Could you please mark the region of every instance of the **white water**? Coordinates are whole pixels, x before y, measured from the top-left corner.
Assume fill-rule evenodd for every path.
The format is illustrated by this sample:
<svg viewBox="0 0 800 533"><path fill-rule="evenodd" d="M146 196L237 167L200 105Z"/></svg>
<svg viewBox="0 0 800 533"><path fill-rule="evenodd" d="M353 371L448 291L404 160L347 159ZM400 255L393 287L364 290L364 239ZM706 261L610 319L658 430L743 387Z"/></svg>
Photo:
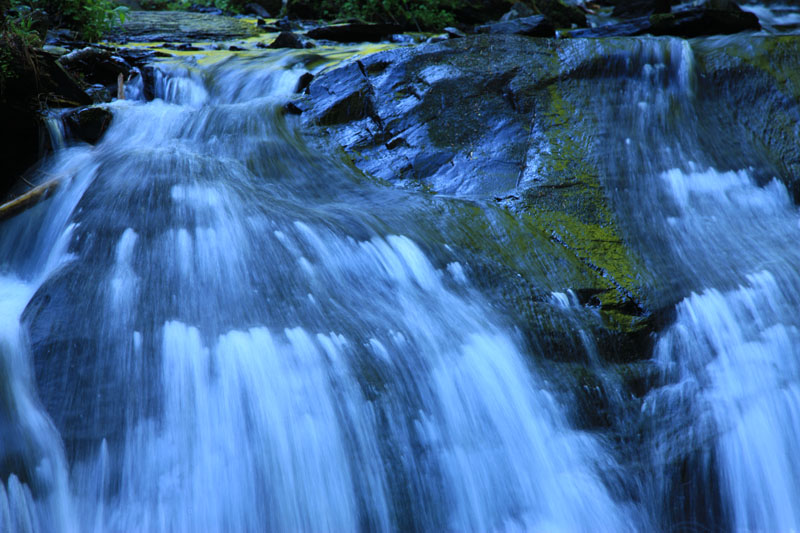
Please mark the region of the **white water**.
<svg viewBox="0 0 800 533"><path fill-rule="evenodd" d="M750 168L722 171L709 162L724 160L725 139L704 139L710 130L704 115L702 85L698 82L692 44L681 39L644 39L631 46L631 53L608 68L624 80L623 90L605 99L603 142L620 150L610 153L608 174L615 200L639 241L639 248L665 291L685 295L676 307L675 323L658 336L653 360L661 371L661 382L645 398L641 412L650 442L651 486L645 492L659 523L692 530L793 531L800 528L800 468L795 456L800 440L800 336L800 255L796 246L800 235L800 216L784 185L774 179L759 187ZM707 153L701 146L712 146L722 153Z"/></svg>
<svg viewBox="0 0 800 533"><path fill-rule="evenodd" d="M8 426L37 439L40 457L26 459L15 471L44 473L26 486L12 473L0 494L0 521L11 531L259 531L449 530L624 531L645 523L634 505L617 502L600 476L616 467L597 439L569 428L563 412L519 349L516 338L471 285L458 261L441 265L403 230L403 219L392 212L410 200L391 189L360 183L346 170L307 151L278 112L302 70L289 68L292 55L223 62L209 67L162 65L154 103L120 102L110 129L98 147L72 147L57 155L47 169L70 180L55 199L32 210L4 230L0 250L15 248L23 234L32 242L3 264L4 328L5 410L15 409ZM24 341L24 328L30 328L32 348ZM36 402L35 380L44 406Z"/></svg>
<svg viewBox="0 0 800 533"><path fill-rule="evenodd" d="M679 256L689 269L706 268L714 257L722 269L728 260L737 262L738 272L725 269L735 287L721 290L711 286L686 298L678 307L677 322L661 337L656 349L657 361L676 384L650 398L652 404L674 395L680 397L679 403L692 402L695 432L688 438L700 449L713 442L719 460L724 509L736 530L789 531L800 527L800 514L795 503L800 500L800 468L795 457L800 435L800 331L796 311L800 308L798 270L800 259L793 244L800 235L800 218L783 185L774 181L762 189L756 186L746 172L723 172L711 170L688 172L673 170L662 175L678 213L668 219L668 232L675 235ZM717 278L700 271L695 273L700 279Z"/></svg>

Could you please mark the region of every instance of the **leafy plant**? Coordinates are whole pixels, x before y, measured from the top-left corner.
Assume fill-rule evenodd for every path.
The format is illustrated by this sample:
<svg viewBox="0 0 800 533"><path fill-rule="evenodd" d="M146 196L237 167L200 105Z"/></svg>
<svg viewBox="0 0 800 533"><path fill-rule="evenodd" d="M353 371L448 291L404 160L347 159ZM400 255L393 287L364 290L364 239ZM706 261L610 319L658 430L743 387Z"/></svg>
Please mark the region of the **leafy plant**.
<svg viewBox="0 0 800 533"><path fill-rule="evenodd" d="M64 27L74 30L85 40L94 41L99 39L105 33L113 28L117 24L123 22L129 8L122 6L117 6L109 0L12 0L11 4L19 12L27 9L32 12L39 11L46 13L52 25Z"/></svg>

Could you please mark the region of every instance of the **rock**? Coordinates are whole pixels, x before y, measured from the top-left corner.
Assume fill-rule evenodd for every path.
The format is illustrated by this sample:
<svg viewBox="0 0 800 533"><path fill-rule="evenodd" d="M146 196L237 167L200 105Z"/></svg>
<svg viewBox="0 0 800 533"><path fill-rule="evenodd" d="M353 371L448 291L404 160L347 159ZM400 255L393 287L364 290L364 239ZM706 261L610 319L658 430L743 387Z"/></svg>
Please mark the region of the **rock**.
<svg viewBox="0 0 800 533"><path fill-rule="evenodd" d="M263 32L271 32L278 33L285 30L275 25L270 25L266 23L266 21L260 19L257 21L257 25Z"/></svg>
<svg viewBox="0 0 800 533"><path fill-rule="evenodd" d="M621 1L616 4L612 13L612 17L627 18L633 18L649 16L653 14L669 13L671 9L671 0L626 0Z"/></svg>
<svg viewBox="0 0 800 533"><path fill-rule="evenodd" d="M271 49L282 48L287 48L300 49L304 48L302 40L294 33L287 31L283 31L266 47Z"/></svg>
<svg viewBox="0 0 800 533"><path fill-rule="evenodd" d="M87 107L69 113L65 118L65 122L73 136L90 144L96 144L105 132L110 124L113 115L109 110L103 107Z"/></svg>
<svg viewBox="0 0 800 533"><path fill-rule="evenodd" d="M439 34L441 35L436 35L432 36L425 40L426 45L427 44L431 44L440 42L448 40L450 38L445 34Z"/></svg>
<svg viewBox="0 0 800 533"><path fill-rule="evenodd" d="M466 37L466 34L462 31L456 28L452 27L445 27L443 31L447 34L449 38L453 39L454 38L461 38Z"/></svg>
<svg viewBox="0 0 800 533"><path fill-rule="evenodd" d="M91 46L87 46L73 51L59 58L58 62L71 73L81 76L87 83L96 84L101 84L106 86L115 85L119 75L127 76L131 70L131 65L123 58L112 54L110 51Z"/></svg>
<svg viewBox="0 0 800 533"><path fill-rule="evenodd" d="M513 35L492 34L471 36L410 49L402 48L382 52L316 76L305 99L309 110L300 118L306 135L339 145L362 172L387 182L482 202L496 203L527 217L516 221L508 214L508 231L519 234L524 243L513 244L515 237L498 244L498 255L473 277L486 280L488 293L503 286L499 299L515 309L532 331L542 329L541 313L530 311L533 288L543 280L595 295L605 323L596 326L608 338L636 338L633 332L649 331L648 314L642 304L643 279L630 274L644 268L626 248L613 219L597 173L591 161L585 130L571 128L570 116L552 94L558 88L566 67L558 58L563 44ZM505 263L500 250L513 245L553 253L562 269L537 277L529 272L521 283L518 268ZM454 247L469 246L469 239L462 243L452 243ZM448 213L457 226L460 215ZM619 347L618 341L609 341L609 346Z"/></svg>
<svg viewBox="0 0 800 533"><path fill-rule="evenodd" d="M536 37L552 37L555 32L553 25L547 18L541 15L537 15L489 24L476 27L477 33L517 35L531 36Z"/></svg>
<svg viewBox="0 0 800 533"><path fill-rule="evenodd" d="M670 35L688 38L700 36L720 34L731 34L749 30L756 31L761 28L758 18L755 14L741 10L737 9L692 9L668 14L654 15L650 17L651 27L648 33L655 35Z"/></svg>
<svg viewBox="0 0 800 533"><path fill-rule="evenodd" d="M329 125L364 119L374 114L370 97L372 90L364 73L360 62L352 62L331 72L327 76L315 78L308 87L308 91L312 98L311 114L318 125Z"/></svg>
<svg viewBox="0 0 800 533"><path fill-rule="evenodd" d="M623 36L635 36L645 34L651 30L652 25L649 17L642 17L615 24L608 24L589 28L577 29L568 31L564 36L576 38L622 37Z"/></svg>
<svg viewBox="0 0 800 533"><path fill-rule="evenodd" d="M43 51L48 53L56 57L60 57L69 53L71 51L64 47L53 45L44 45L42 48Z"/></svg>
<svg viewBox="0 0 800 533"><path fill-rule="evenodd" d="M301 115L305 110L293 102L288 102L283 105L281 109L285 115Z"/></svg>
<svg viewBox="0 0 800 533"><path fill-rule="evenodd" d="M244 6L244 13L249 14L255 15L262 18L271 18L271 13L262 6L256 3L251 2Z"/></svg>
<svg viewBox="0 0 800 533"><path fill-rule="evenodd" d="M573 30L567 34L571 37L598 37L635 36L649 34L660 36L665 35L688 38L711 35L731 34L750 30L754 31L760 29L758 19L754 14L744 11L709 9L690 9L678 12L635 18L622 23L600 26L585 29Z"/></svg>
<svg viewBox="0 0 800 533"><path fill-rule="evenodd" d="M305 72L307 73L302 74L298 80L297 84L294 91L296 93L300 93L306 90L311 82L314 78L314 75L309 72Z"/></svg>
<svg viewBox="0 0 800 533"><path fill-rule="evenodd" d="M112 92L109 88L101 84L94 84L86 88L86 92L92 99L93 103L97 104L102 103L106 103L112 101L113 97Z"/></svg>
<svg viewBox="0 0 800 533"><path fill-rule="evenodd" d="M393 34L402 32L402 28L396 25L387 24L350 23L325 26L311 30L305 34L308 37L319 40L325 40L348 43L351 42L379 42L387 39Z"/></svg>
<svg viewBox="0 0 800 533"><path fill-rule="evenodd" d="M287 16L286 16L277 21L276 26L282 31L292 31L294 28L294 26Z"/></svg>
<svg viewBox="0 0 800 533"><path fill-rule="evenodd" d="M535 0L534 3L537 11L548 18L556 28L586 27L587 23L585 15L581 9L573 5L568 5L561 0Z"/></svg>
<svg viewBox="0 0 800 533"><path fill-rule="evenodd" d="M505 21L532 16L537 13L529 6L521 2L516 2L511 8L508 12L501 17L500 21Z"/></svg>
<svg viewBox="0 0 800 533"><path fill-rule="evenodd" d="M284 0L255 0L252 2L259 5L269 13L278 14L283 8Z"/></svg>

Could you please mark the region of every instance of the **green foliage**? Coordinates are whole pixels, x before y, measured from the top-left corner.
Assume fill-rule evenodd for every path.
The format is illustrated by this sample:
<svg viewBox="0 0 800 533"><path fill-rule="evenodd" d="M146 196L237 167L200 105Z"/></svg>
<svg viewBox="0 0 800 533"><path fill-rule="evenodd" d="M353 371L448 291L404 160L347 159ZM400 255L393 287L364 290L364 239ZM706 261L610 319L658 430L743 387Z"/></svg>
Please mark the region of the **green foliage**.
<svg viewBox="0 0 800 533"><path fill-rule="evenodd" d="M117 6L110 0L12 0L11 3L18 13L43 13L47 18L49 23L55 26L64 27L74 30L85 40L94 41L99 39L116 24L123 22L128 9L123 6ZM17 23L23 31L31 30L33 22L27 21L24 16L17 16Z"/></svg>

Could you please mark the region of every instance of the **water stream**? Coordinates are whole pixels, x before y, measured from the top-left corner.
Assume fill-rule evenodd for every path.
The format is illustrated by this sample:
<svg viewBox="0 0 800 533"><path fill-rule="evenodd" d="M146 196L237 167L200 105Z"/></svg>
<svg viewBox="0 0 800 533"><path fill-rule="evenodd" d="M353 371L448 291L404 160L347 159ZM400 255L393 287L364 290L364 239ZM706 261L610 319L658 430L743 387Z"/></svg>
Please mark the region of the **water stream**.
<svg viewBox="0 0 800 533"><path fill-rule="evenodd" d="M660 372L636 419L638 441L621 450L637 459L620 462L620 448L602 434L577 430L547 375L534 363L542 354L537 342L527 342L466 273L471 256L451 246L430 197L372 182L343 163L310 148L281 108L306 68L293 52L230 54L205 62L183 57L156 65L156 99L145 103L135 83L126 90L131 99L114 103L113 125L97 147L67 143L46 162L42 172L66 180L54 198L3 224L0 239L0 493L0 531L654 531L791 531L800 527L800 466L793 453L800 440L800 258L800 217L784 185L764 177L759 153L730 155L724 138L708 140L712 126L699 111L694 45L686 40L642 38L608 50L608 77L623 89L603 92L603 79L590 81L599 118L596 136L606 187L631 242L660 282L657 290L678 300L671 323L659 333L651 359ZM578 342L599 369L592 341L578 326ZM579 307L574 293L552 295L556 307ZM726 163L752 159L753 167ZM593 40L586 50L609 45Z"/></svg>
<svg viewBox="0 0 800 533"><path fill-rule="evenodd" d="M159 63L155 100L117 102L113 124L99 146L72 145L56 153L44 170L68 181L56 197L8 223L2 234L2 328L3 451L9 450L0 499L0 529L11 531L200 531L510 530L580 531L641 529L645 521L635 502L623 500L604 477L617 466L599 438L573 429L505 317L499 316L466 277L459 258L441 242L426 240L426 225L417 221L428 199L368 181L344 165L309 150L280 109L304 69L290 54L265 53L198 64L190 59Z"/></svg>

